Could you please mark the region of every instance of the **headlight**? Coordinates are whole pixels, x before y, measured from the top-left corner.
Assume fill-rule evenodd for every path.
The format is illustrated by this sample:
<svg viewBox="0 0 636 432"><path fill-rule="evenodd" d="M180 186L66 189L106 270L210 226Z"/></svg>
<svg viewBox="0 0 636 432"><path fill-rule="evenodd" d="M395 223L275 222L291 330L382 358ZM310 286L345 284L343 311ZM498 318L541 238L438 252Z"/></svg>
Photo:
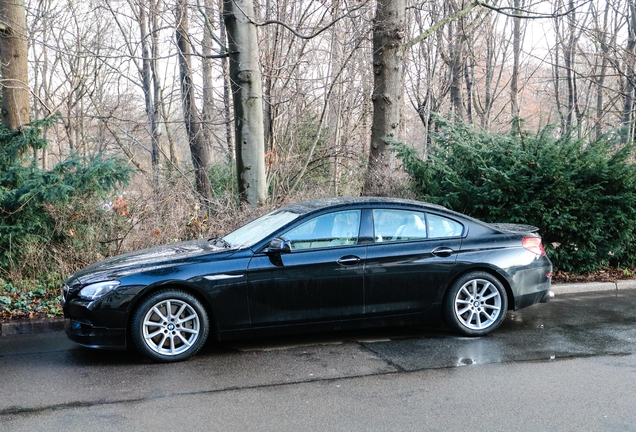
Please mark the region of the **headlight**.
<svg viewBox="0 0 636 432"><path fill-rule="evenodd" d="M90 300L94 300L98 298L102 297L115 289L120 285L120 281L106 281L92 284L85 287L80 291L79 296L83 299Z"/></svg>

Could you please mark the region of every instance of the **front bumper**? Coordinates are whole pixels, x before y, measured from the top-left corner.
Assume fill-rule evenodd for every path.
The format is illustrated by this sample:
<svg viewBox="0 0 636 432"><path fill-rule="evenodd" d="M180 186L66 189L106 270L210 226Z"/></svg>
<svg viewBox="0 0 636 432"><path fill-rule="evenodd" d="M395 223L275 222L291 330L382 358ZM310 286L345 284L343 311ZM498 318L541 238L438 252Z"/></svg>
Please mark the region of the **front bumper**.
<svg viewBox="0 0 636 432"><path fill-rule="evenodd" d="M71 319L66 319L65 328L66 333L70 339L84 346L92 348L109 349L126 349L127 344L126 337L126 328L109 328L93 326L92 324Z"/></svg>

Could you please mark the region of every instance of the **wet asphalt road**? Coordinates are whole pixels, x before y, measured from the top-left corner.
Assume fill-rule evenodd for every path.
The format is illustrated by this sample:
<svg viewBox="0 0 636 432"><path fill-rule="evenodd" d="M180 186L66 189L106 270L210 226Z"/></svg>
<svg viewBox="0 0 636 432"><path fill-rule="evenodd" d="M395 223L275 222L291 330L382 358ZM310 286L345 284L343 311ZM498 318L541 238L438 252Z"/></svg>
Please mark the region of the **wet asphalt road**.
<svg viewBox="0 0 636 432"><path fill-rule="evenodd" d="M130 353L84 349L67 340L63 332L0 337L0 431L39 430L407 430L636 430L636 289L613 293L605 292L561 296L545 304L510 313L501 328L488 337L475 339L456 337L443 328L413 328L364 331L208 345L198 356L178 364L150 364Z"/></svg>

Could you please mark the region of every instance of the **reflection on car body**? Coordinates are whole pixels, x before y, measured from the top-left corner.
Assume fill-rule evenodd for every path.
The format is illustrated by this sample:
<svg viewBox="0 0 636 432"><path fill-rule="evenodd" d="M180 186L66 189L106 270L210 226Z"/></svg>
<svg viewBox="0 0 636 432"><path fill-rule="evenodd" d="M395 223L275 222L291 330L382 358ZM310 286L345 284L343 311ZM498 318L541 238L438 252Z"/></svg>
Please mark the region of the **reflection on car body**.
<svg viewBox="0 0 636 432"><path fill-rule="evenodd" d="M514 225L490 225L438 206L407 200L367 197L349 197L318 200L294 204L278 209L220 238L179 243L120 255L91 265L68 278L63 291L67 335L82 345L100 348L123 348L133 345L144 355L156 361L180 361L198 352L210 334L217 340L256 337L265 335L426 322L442 317L450 328L463 335L482 336L498 328L508 309L518 309L549 300L552 267L534 227Z"/></svg>

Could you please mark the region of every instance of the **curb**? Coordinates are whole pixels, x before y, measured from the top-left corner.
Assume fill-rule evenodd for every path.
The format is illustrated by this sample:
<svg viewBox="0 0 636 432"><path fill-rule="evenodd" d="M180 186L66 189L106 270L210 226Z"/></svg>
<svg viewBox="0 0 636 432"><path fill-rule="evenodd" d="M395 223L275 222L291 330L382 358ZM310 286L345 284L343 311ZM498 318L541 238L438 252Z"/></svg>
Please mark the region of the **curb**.
<svg viewBox="0 0 636 432"><path fill-rule="evenodd" d="M609 291L615 291L631 289L636 289L636 280L620 280L615 282L595 282L585 283L563 284L556 284L551 286L551 290L557 295L565 294L590 292Z"/></svg>
<svg viewBox="0 0 636 432"><path fill-rule="evenodd" d="M9 336L50 332L64 330L65 318L53 318L51 319L37 320L31 321L27 320L21 321L9 322L0 324L0 337L5 336ZM556 284L551 286L551 290L557 295L593 292L619 291L621 290L636 289L636 280L621 280L616 282L597 282L585 283L563 284Z"/></svg>
<svg viewBox="0 0 636 432"><path fill-rule="evenodd" d="M5 336L10 336L27 334L42 333L64 330L65 318L53 318L51 319L35 320L31 321L27 320L21 321L9 322L0 324L0 337Z"/></svg>

